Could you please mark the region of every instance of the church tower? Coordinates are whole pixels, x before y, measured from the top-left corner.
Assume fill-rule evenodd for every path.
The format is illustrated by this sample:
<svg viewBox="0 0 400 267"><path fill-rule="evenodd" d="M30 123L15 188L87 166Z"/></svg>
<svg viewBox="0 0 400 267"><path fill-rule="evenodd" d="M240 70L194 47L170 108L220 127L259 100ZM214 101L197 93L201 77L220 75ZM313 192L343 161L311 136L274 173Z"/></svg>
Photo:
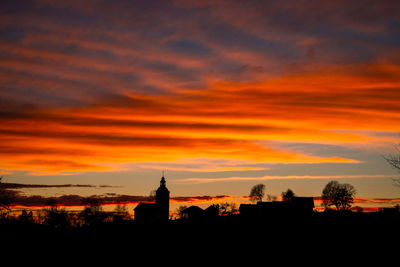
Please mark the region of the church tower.
<svg viewBox="0 0 400 267"><path fill-rule="evenodd" d="M164 221L168 221L169 217L169 205L170 193L166 186L166 182L164 176L164 174L161 179L159 188L156 191L156 205L160 213L161 220Z"/></svg>

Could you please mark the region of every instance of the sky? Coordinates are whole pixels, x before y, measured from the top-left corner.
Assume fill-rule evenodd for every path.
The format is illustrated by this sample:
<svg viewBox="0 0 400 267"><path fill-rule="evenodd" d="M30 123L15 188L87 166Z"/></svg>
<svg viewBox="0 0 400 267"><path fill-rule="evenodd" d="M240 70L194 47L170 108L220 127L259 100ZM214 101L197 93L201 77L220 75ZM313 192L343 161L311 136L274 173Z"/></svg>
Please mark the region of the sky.
<svg viewBox="0 0 400 267"><path fill-rule="evenodd" d="M400 195L400 188L393 185L393 179L400 178L399 173L388 165L382 156L397 153L395 147L400 141L400 1L302 1L192 1L188 0L142 1L88 1L4 0L0 4L0 170L4 182L46 186L17 188L26 196L146 196L158 186L163 170L172 197L196 197L200 200L209 195L224 200L247 196L252 186L259 183L266 184L266 195L278 196L289 188L298 196L320 196L324 186L331 180L352 184L357 190L357 197L364 203L374 203L373 199L394 204Z"/></svg>

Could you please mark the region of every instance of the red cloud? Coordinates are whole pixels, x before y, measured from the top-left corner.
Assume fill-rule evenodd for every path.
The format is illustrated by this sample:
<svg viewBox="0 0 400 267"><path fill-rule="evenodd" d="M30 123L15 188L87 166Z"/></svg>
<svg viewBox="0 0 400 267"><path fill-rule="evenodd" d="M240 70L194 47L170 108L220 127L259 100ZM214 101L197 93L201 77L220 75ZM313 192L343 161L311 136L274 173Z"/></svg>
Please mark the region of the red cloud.
<svg viewBox="0 0 400 267"><path fill-rule="evenodd" d="M279 149L274 142L306 142L326 144L374 143L383 140L359 132L366 131L398 131L400 89L398 47L392 38L395 34L392 20L397 17L400 5L378 1L370 4L368 9L362 1L354 1L350 9L346 2L323 3L319 1L291 2L285 5L262 1L257 3L214 1L199 3L191 1L160 3L151 2L139 9L132 3L115 1L112 7L91 2L87 4L53 3L40 1L30 9L0 14L5 36L0 42L1 60L0 124L0 158L6 171L23 170L36 174L110 170L113 163L168 161L186 158L208 158L241 159L249 161L295 163L342 162L354 163L358 161L346 158L314 156L304 152ZM43 13L47 8L40 8L49 5L55 10L51 13ZM87 21L87 13L94 19Z"/></svg>
<svg viewBox="0 0 400 267"><path fill-rule="evenodd" d="M145 196L122 195L116 194L94 195L89 197L85 197L78 195L65 195L57 197L46 197L37 195L27 196L17 193L12 206L33 207L45 207L51 205L66 206L64 207L73 206L85 206L88 199L96 199L100 205L127 204L137 204L140 202L150 202L154 200L151 197ZM232 196L189 196L185 197L171 197L171 203L180 204L188 203L193 204L209 203L213 202L233 200L239 198Z"/></svg>

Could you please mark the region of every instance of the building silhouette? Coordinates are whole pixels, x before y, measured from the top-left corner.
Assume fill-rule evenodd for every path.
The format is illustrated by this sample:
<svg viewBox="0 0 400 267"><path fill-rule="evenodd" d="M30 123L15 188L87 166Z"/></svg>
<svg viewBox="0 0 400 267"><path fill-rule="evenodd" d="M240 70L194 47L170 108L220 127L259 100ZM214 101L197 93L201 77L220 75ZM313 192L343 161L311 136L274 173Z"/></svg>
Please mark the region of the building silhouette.
<svg viewBox="0 0 400 267"><path fill-rule="evenodd" d="M160 185L156 191L155 203L140 202L134 210L135 215L134 217L135 221L142 222L151 222L155 223L162 222L167 222L169 218L169 207L170 193L166 186L166 181L163 175L160 182Z"/></svg>
<svg viewBox="0 0 400 267"><path fill-rule="evenodd" d="M279 216L310 216L313 212L314 207L314 202L313 197L293 197L288 201L257 202L259 203L255 204L241 204L239 208L240 214L242 217L253 218L269 218Z"/></svg>
<svg viewBox="0 0 400 267"><path fill-rule="evenodd" d="M186 218L191 221L202 220L211 220L217 218L219 215L219 209L214 205L210 205L209 207L203 210L203 209L197 206L191 206L183 210L182 213L184 216L184 218Z"/></svg>

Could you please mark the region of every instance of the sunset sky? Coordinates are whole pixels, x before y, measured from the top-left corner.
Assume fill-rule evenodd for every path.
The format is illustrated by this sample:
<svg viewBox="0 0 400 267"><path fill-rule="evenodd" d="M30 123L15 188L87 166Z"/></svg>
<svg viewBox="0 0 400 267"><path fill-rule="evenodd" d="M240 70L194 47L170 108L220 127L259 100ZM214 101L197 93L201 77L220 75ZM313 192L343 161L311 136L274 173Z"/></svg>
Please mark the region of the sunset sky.
<svg viewBox="0 0 400 267"><path fill-rule="evenodd" d="M393 148L400 140L400 1L300 1L187 1L98 1L6 0L0 2L0 173L4 177L3 182L44 185L92 185L87 186L20 188L25 195L59 196L68 195L119 195L144 196L157 187L163 170L172 197L230 196L239 197L248 195L251 187L259 183L266 184L266 194L277 196L290 187L299 196L320 196L324 186L331 180L352 184L357 190L357 197L368 202L373 199L395 203L400 196L400 188L393 185L393 178L400 178L400 174L390 167L382 156L399 153Z"/></svg>

